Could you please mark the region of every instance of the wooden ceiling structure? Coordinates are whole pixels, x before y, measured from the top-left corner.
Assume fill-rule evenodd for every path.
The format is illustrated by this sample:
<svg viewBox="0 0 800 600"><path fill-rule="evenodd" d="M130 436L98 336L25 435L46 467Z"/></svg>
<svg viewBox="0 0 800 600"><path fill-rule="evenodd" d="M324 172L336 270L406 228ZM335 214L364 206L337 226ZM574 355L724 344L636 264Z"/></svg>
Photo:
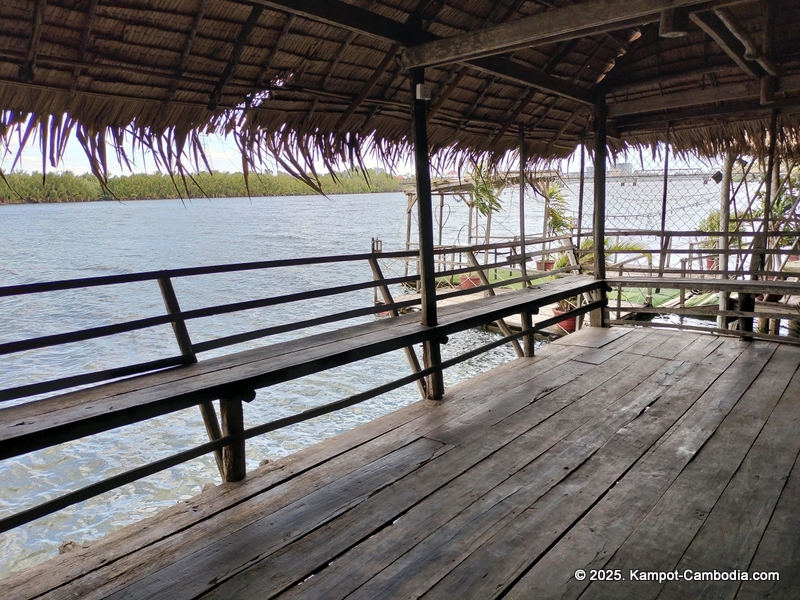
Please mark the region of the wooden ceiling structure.
<svg viewBox="0 0 800 600"><path fill-rule="evenodd" d="M243 152L245 168L258 167L267 156L276 156L290 171L307 171L316 161L357 163L363 151L375 150L391 162L411 146L409 73L421 67L432 98L424 105L431 156L444 160L483 155L495 160L517 150L520 130L524 130L528 160L566 157L592 132L596 100L606 103L611 151L668 140L678 150L710 155L733 145L749 153L764 152L770 115L777 113L779 142L787 154L796 147L796 115L800 106L800 3L788 0L80 0L6 0L0 6L0 135L29 143L38 132L43 154L55 167L69 137L77 136L101 177L109 154L115 150L124 162L133 147L151 150L164 168L203 167L201 135L214 132L234 136Z"/></svg>

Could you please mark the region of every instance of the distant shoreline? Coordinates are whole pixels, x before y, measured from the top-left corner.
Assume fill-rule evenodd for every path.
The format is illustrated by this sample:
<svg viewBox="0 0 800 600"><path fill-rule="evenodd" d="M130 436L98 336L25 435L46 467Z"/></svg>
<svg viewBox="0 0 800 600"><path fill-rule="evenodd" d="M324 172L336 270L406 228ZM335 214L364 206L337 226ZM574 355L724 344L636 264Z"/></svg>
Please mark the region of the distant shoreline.
<svg viewBox="0 0 800 600"><path fill-rule="evenodd" d="M0 180L0 204L45 204L79 202L153 200L221 199L256 197L281 197L318 195L306 183L285 173L274 175L251 175L246 183L242 173L200 173L184 179L161 174L137 174L109 178L108 186L110 193L102 188L99 181L91 174L75 175L71 172L48 174L43 182L41 173L13 173L4 175L8 185ZM360 173L347 172L333 176L329 174L319 176L320 187L329 195L346 194L401 192L401 184L399 179L384 172L369 170L369 184Z"/></svg>

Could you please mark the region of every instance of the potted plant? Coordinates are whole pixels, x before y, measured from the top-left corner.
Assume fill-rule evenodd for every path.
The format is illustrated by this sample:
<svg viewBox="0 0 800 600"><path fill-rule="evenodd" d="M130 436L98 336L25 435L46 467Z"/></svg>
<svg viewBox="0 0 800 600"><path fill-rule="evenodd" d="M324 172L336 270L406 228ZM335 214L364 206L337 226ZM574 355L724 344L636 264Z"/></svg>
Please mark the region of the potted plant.
<svg viewBox="0 0 800 600"><path fill-rule="evenodd" d="M577 307L577 296L565 299L559 300L554 309L553 307L553 315L558 316L562 315ZM577 322L577 317L573 316L563 320L558 323L558 326L567 333L571 333L576 330Z"/></svg>
<svg viewBox="0 0 800 600"><path fill-rule="evenodd" d="M569 233L573 225L573 221L569 214L569 205L559 184L549 179L535 181L533 189L544 199L546 220L545 237L552 237L565 235ZM549 255L543 255L536 263L536 269L540 271L553 270L556 261Z"/></svg>

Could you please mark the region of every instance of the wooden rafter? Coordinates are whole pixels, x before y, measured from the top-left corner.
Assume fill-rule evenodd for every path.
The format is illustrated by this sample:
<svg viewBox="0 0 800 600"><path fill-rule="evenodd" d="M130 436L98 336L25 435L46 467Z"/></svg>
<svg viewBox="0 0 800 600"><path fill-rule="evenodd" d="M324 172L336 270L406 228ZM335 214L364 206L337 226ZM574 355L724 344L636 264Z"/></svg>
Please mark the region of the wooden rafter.
<svg viewBox="0 0 800 600"><path fill-rule="evenodd" d="M745 48L741 42L727 29L717 16L709 12L690 14L690 19L703 31L716 42L719 47L736 63L743 72L756 79L760 79L765 74L760 65L754 61L744 58Z"/></svg>
<svg viewBox="0 0 800 600"><path fill-rule="evenodd" d="M178 83L184 72L194 44L200 24L211 0L200 0L199 5L195 14L192 25L187 35L186 39L179 63L175 73L177 79L171 83L165 101L167 105L171 103L177 90Z"/></svg>
<svg viewBox="0 0 800 600"><path fill-rule="evenodd" d="M460 65L435 99L430 106L427 117L430 120L438 111L446 101L458 87L468 72L468 67L464 65ZM504 23L511 19L518 11L525 0L515 0L499 21L499 23ZM490 23L495 14L500 8L502 4L496 4L494 9L489 14L484 22L484 26Z"/></svg>
<svg viewBox="0 0 800 600"><path fill-rule="evenodd" d="M246 46L250 36L255 28L260 17L264 10L264 6L253 6L247 19L243 25L235 44L230 58L220 78L213 91L210 93L208 107L209 110L216 110L222 95L222 91L228 80L232 77L239 62L243 51Z"/></svg>
<svg viewBox="0 0 800 600"><path fill-rule="evenodd" d="M616 30L628 26L641 25L658 20L661 10L672 8L689 7L704 4L703 0L639 0L635 2L628 0L590 0L590 1L551 10L496 26L406 48L401 55L401 62L408 68L440 65L499 54L534 45L539 45Z"/></svg>
<svg viewBox="0 0 800 600"><path fill-rule="evenodd" d="M394 44L385 55L384 58L368 81L362 87L358 94L342 115L341 115L334 128L336 132L342 131L346 126L350 118L366 99L379 80L394 61L400 46Z"/></svg>
<svg viewBox="0 0 800 600"><path fill-rule="evenodd" d="M86 53L92 29L94 25L97 15L97 10L98 0L90 0L87 10L85 24L82 32L78 57L78 62L83 63L86 57ZM77 89L78 82L84 68L79 66L74 68L70 88L70 93L74 94Z"/></svg>
<svg viewBox="0 0 800 600"><path fill-rule="evenodd" d="M266 86L266 80L270 70L271 70L278 53L282 49L296 19L296 16L289 14L286 18L280 33L264 64L262 66L257 81L256 86L262 90Z"/></svg>
<svg viewBox="0 0 800 600"><path fill-rule="evenodd" d="M334 72L343 58L345 54L356 38L359 34L351 31L348 35L347 39L345 40L332 61L330 66L322 82L322 88L326 89ZM294 19L294 14L290 16Z"/></svg>
<svg viewBox="0 0 800 600"><path fill-rule="evenodd" d="M540 90L534 88L529 91L525 98L511 115L506 119L493 140L492 145L496 144L500 139L516 121L517 119L527 107ZM542 70L545 73L550 74L566 53L570 51L576 44L578 40L572 40L564 42L547 62Z"/></svg>
<svg viewBox="0 0 800 600"><path fill-rule="evenodd" d="M249 3L267 7L388 41L406 47L442 39L432 34L344 2L340 0L253 0ZM575 99L587 105L594 105L594 95L584 88L544 74L537 70L500 57L494 57L480 61L467 61L468 65L492 74L549 92Z"/></svg>
<svg viewBox="0 0 800 600"><path fill-rule="evenodd" d="M760 86L758 81L748 81L748 82L691 91L683 91L676 93L650 97L629 101L616 102L608 105L608 111L609 117L615 118L652 112L685 108L726 101L733 101L760 98ZM778 91L793 93L800 92L800 75L779 77Z"/></svg>
<svg viewBox="0 0 800 600"><path fill-rule="evenodd" d="M19 78L28 83L34 80L36 65L36 58L40 41L47 0L36 0L33 13L31 27L31 33L29 37L24 61L19 70Z"/></svg>

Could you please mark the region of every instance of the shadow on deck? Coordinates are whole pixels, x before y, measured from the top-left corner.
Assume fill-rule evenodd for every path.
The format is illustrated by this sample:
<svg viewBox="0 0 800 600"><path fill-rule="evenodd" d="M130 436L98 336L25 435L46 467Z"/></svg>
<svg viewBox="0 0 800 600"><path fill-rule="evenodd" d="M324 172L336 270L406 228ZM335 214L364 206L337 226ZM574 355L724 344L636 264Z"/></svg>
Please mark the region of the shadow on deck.
<svg viewBox="0 0 800 600"><path fill-rule="evenodd" d="M800 471L795 465L800 449L800 347L680 332L614 328L587 329L552 344L536 357L517 360L449 390L443 402L423 401L264 467L237 484L224 484L81 550L75 551L1 582L3 598L308 598L689 598L796 598L800 583ZM631 581L650 572L690 574L718 571L735 581ZM740 581L740 573L779 572L780 581ZM579 568L587 573L583 581L574 575Z"/></svg>

